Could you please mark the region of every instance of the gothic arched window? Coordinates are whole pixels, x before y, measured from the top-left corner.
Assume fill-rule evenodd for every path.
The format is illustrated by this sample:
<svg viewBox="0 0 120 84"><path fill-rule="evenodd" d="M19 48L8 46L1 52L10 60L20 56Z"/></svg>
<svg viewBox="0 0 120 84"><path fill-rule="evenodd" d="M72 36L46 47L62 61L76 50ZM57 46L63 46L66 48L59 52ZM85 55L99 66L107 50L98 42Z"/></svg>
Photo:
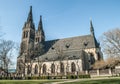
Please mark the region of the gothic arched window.
<svg viewBox="0 0 120 84"><path fill-rule="evenodd" d="M98 60L101 60L101 57L99 52L97 53L98 57Z"/></svg>
<svg viewBox="0 0 120 84"><path fill-rule="evenodd" d="M23 38L25 38L25 36L26 32L24 30L23 34Z"/></svg>
<svg viewBox="0 0 120 84"><path fill-rule="evenodd" d="M44 64L43 67L43 74L46 74L46 64Z"/></svg>
<svg viewBox="0 0 120 84"><path fill-rule="evenodd" d="M51 73L55 73L55 65L53 63L51 66Z"/></svg>
<svg viewBox="0 0 120 84"><path fill-rule="evenodd" d="M34 74L38 74L38 67L36 63L35 67Z"/></svg>
<svg viewBox="0 0 120 84"><path fill-rule="evenodd" d="M31 73L31 69L30 65L28 65L27 72L27 74L30 74Z"/></svg>
<svg viewBox="0 0 120 84"><path fill-rule="evenodd" d="M25 36L27 39L28 35L28 31L26 31L26 34Z"/></svg>
<svg viewBox="0 0 120 84"><path fill-rule="evenodd" d="M63 73L64 73L64 65L61 61L60 66L60 72Z"/></svg>
<svg viewBox="0 0 120 84"><path fill-rule="evenodd" d="M75 72L76 70L76 66L74 62L72 62L71 65L71 72Z"/></svg>
<svg viewBox="0 0 120 84"><path fill-rule="evenodd" d="M90 53L90 63L92 64L96 63L95 62L94 54L92 53Z"/></svg>

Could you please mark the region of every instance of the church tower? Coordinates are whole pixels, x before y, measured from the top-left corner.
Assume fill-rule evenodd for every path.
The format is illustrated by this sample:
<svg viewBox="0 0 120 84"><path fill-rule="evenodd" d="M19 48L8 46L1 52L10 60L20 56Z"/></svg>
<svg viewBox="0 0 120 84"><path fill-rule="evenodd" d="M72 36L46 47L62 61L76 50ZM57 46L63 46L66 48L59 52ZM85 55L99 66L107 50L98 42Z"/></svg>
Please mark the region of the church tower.
<svg viewBox="0 0 120 84"><path fill-rule="evenodd" d="M94 53L95 60L99 60L103 59L103 57L100 46L100 42L99 44L95 36L94 29L92 22L92 20L90 20L90 31L92 38L94 46L94 49L90 51L93 51Z"/></svg>
<svg viewBox="0 0 120 84"><path fill-rule="evenodd" d="M44 49L45 45L44 46L45 40L45 36L43 28L42 20L42 16L40 16L40 20L38 26L38 28L35 34L34 47L35 52L35 56L39 56L43 54L44 53Z"/></svg>
<svg viewBox="0 0 120 84"><path fill-rule="evenodd" d="M22 32L22 38L21 47L20 54L23 55L23 53L25 54L29 54L27 53L29 52L33 49L31 48L34 48L34 44L35 34L35 28L33 20L32 10L32 6L30 6L30 9L27 20L24 25Z"/></svg>
<svg viewBox="0 0 120 84"><path fill-rule="evenodd" d="M44 43L45 39L45 35L43 30L42 17L43 16L40 16L40 20L38 26L38 28L36 32L35 39L35 44L42 43Z"/></svg>

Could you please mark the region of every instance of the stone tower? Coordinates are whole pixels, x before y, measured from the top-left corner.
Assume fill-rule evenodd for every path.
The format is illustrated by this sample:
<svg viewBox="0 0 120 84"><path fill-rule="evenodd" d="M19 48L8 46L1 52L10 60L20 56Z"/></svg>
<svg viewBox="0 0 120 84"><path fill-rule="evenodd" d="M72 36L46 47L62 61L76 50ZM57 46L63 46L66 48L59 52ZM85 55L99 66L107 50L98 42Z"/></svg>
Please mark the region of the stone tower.
<svg viewBox="0 0 120 84"><path fill-rule="evenodd" d="M42 16L40 16L40 20L38 26L38 28L35 35L35 44L42 43L45 41L45 35L43 29L42 20Z"/></svg>
<svg viewBox="0 0 120 84"><path fill-rule="evenodd" d="M103 57L100 46L100 42L99 44L98 41L97 41L95 36L94 29L92 22L92 20L90 20L90 30L91 36L94 38L90 40L93 40L94 44L93 42L94 48L91 48L90 51L92 51L91 55L94 54L94 56L95 60L99 60L103 59Z"/></svg>
<svg viewBox="0 0 120 84"><path fill-rule="evenodd" d="M32 49L33 51L34 47L35 33L35 28L33 20L32 11L32 6L30 6L30 9L27 20L24 25L22 32L22 39L21 46L20 55L24 55L23 54L25 55L29 53L29 51L30 53Z"/></svg>
<svg viewBox="0 0 120 84"><path fill-rule="evenodd" d="M40 20L38 25L38 29L36 30L34 43L35 55L36 56L38 56L44 53L44 48L45 36L43 28L42 20L42 16L40 16Z"/></svg>

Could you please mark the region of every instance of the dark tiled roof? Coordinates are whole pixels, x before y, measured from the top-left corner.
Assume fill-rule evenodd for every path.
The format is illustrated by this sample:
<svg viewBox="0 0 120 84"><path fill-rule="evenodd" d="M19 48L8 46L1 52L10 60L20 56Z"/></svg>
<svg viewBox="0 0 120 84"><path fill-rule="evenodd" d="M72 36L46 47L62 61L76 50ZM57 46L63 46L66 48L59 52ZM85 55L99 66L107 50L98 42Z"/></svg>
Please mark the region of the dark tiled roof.
<svg viewBox="0 0 120 84"><path fill-rule="evenodd" d="M59 59L58 54L55 53L62 53L64 54L63 58L66 59L66 57L70 56L69 57L69 59L74 59L81 58L83 55L83 50L87 48L87 49L99 47L99 43L98 45L96 38L94 36L90 35L85 35L83 36L72 37L70 38L59 39L48 41L45 42L45 53L39 57L44 60L57 60Z"/></svg>
<svg viewBox="0 0 120 84"><path fill-rule="evenodd" d="M65 50L61 57L60 55L59 55L55 53L48 53L43 55L39 57L40 61L49 61L62 60L69 60L78 59L82 59L82 57L83 57L85 52L81 50L79 51L75 51L73 52L74 51L67 52Z"/></svg>
<svg viewBox="0 0 120 84"><path fill-rule="evenodd" d="M60 39L48 41L45 42L45 51L47 52L51 52L57 48L58 48L58 45L60 49L61 48L63 50L76 50L83 49L88 48L86 49L99 47L99 44L94 36L90 35L85 35L83 36L72 37L70 38Z"/></svg>

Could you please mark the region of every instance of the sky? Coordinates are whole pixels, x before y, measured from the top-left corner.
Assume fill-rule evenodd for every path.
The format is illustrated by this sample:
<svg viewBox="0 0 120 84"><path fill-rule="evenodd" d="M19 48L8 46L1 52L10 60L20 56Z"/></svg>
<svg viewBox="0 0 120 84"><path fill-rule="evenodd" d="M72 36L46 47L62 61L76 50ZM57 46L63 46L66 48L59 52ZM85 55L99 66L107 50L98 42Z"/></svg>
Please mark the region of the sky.
<svg viewBox="0 0 120 84"><path fill-rule="evenodd" d="M0 37L3 38L7 40L11 40L18 43L18 44L21 42L22 30L24 24L27 19L30 7L31 6L32 6L33 12L33 17L36 29L38 28L38 24L40 17L42 14L44 33L45 31L46 40L50 40L55 39L65 38L90 34L90 17L92 20L95 32L96 37L99 41L99 37L105 32L114 28L120 28L120 0L0 0L0 33L4 36Z"/></svg>

